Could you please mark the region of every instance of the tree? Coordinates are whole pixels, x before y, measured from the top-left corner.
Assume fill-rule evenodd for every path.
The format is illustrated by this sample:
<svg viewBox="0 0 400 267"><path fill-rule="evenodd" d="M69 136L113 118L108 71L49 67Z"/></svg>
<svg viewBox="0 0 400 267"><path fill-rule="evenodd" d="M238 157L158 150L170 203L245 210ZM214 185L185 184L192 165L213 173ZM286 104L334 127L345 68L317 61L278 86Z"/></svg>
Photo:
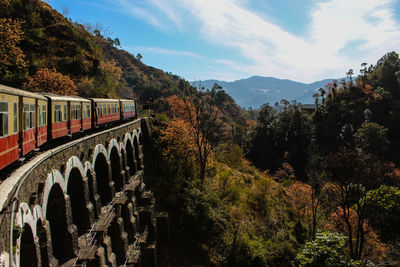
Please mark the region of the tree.
<svg viewBox="0 0 400 267"><path fill-rule="evenodd" d="M368 122L361 125L357 130L354 136L357 147L363 150L368 153L375 153L382 156L385 154L389 142L386 136L387 134L387 129L377 123L372 122Z"/></svg>
<svg viewBox="0 0 400 267"><path fill-rule="evenodd" d="M22 39L24 33L22 30L22 21L17 19L16 20L5 18L0 18L0 82L5 83L15 83L15 79L16 80L25 73L25 66L26 66L24 53L18 45Z"/></svg>
<svg viewBox="0 0 400 267"><path fill-rule="evenodd" d="M318 234L317 232L315 240L306 243L302 250L297 254L296 259L299 266L315 267L324 266L360 266L360 262L357 262L350 260L346 254L346 238L342 234L330 232L323 232Z"/></svg>
<svg viewBox="0 0 400 267"><path fill-rule="evenodd" d="M42 68L37 70L36 74L31 77L27 77L27 82L23 84L23 88L30 91L37 92L45 92L52 93L60 95L78 95L78 91L76 86L74 82L70 78L70 77L57 72L55 69Z"/></svg>
<svg viewBox="0 0 400 267"><path fill-rule="evenodd" d="M219 143L221 135L221 124L218 119L219 113L217 109L206 96L199 98L186 98L184 97L180 98L176 96L171 96L168 100L173 116L180 118L186 122L189 126L190 134L194 141L196 149L196 154L199 167L199 177L203 184L205 173L209 155Z"/></svg>
<svg viewBox="0 0 400 267"><path fill-rule="evenodd" d="M112 60L104 62L100 65L100 68L102 73L103 91L101 94L102 97L116 97L116 89L118 86L123 73L122 69L118 66L117 67L117 63L113 58Z"/></svg>
<svg viewBox="0 0 400 267"><path fill-rule="evenodd" d="M329 230L345 234L348 236L350 236L348 232L349 228L347 224L349 222L351 226L352 236L355 237L359 236L359 227L363 227L363 242L358 244L357 243L357 238L352 239L354 240L349 240L350 245L352 243L354 248L358 248L362 247L360 252L361 254L357 259L370 260L376 263L381 263L385 260L386 245L380 241L378 236L367 220L361 220L355 210L351 209L347 212L348 222L343 219L345 215L344 214L345 211L340 207L339 207L336 212L332 213L329 219L329 223L324 227ZM376 195L372 197L378 197ZM360 225L360 220L362 222Z"/></svg>
<svg viewBox="0 0 400 267"><path fill-rule="evenodd" d="M333 180L337 182L340 186L340 205L341 212L338 213L343 220L349 240L350 251L350 257L354 259L362 259L365 255L366 228L364 226L367 222L368 214L373 206L381 201L385 190L372 194L382 183L396 183L390 175L397 170L389 170L395 166L387 163L382 163L378 157L359 149L355 151L348 148L342 148L341 151L329 156L327 160L329 163L328 169L332 175ZM356 223L353 223L353 213L356 217Z"/></svg>
<svg viewBox="0 0 400 267"><path fill-rule="evenodd" d="M191 176L193 168L193 164L195 160L195 144L190 132L190 125L184 120L180 118L173 118L168 125L166 129L161 132L161 141L165 144L165 148L163 150L163 156L170 164L169 168L173 170L173 175L177 176L178 172L183 171L185 178L189 178Z"/></svg>
<svg viewBox="0 0 400 267"><path fill-rule="evenodd" d="M139 52L136 56L136 59L139 61L141 61L143 57L142 56Z"/></svg>
<svg viewBox="0 0 400 267"><path fill-rule="evenodd" d="M286 193L288 197L289 203L294 209L298 220L302 220L308 222L309 227L311 228L309 220L309 216L311 213L311 193L312 189L311 186L298 181L293 184L287 189Z"/></svg>

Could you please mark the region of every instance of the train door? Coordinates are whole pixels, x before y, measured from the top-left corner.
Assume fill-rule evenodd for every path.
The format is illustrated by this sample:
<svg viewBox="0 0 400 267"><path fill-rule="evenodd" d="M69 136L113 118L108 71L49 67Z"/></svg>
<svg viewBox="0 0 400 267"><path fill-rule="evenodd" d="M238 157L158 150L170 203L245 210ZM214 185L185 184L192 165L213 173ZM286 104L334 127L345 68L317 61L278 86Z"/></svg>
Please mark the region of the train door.
<svg viewBox="0 0 400 267"><path fill-rule="evenodd" d="M47 126L48 128L47 121L47 112L48 108L47 101L43 100L38 100L38 108L37 115L38 119L37 120L37 146L41 146L43 144L47 142Z"/></svg>
<svg viewBox="0 0 400 267"><path fill-rule="evenodd" d="M22 134L22 144L21 148L22 150L21 154L22 156L35 149L36 145L36 99L33 98L23 97L23 115L22 119L23 123Z"/></svg>

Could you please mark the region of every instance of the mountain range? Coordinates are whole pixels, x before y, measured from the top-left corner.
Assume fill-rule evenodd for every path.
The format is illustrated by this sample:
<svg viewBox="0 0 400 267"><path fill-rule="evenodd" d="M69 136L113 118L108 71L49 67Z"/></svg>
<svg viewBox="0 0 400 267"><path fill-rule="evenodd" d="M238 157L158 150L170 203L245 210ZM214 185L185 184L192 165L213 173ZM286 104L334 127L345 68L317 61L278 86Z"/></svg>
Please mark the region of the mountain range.
<svg viewBox="0 0 400 267"><path fill-rule="evenodd" d="M331 82L336 79L326 79L308 84L285 79L280 79L271 77L253 76L246 79L237 80L232 82L229 82L217 80L209 80L192 82L190 83L194 86L211 90L214 84L216 83L222 87L229 95L231 95L239 106L257 108L266 103L273 105L277 102L280 102L281 99L294 100L303 104L309 104L314 103L313 94L316 93L319 88L324 88L327 83Z"/></svg>

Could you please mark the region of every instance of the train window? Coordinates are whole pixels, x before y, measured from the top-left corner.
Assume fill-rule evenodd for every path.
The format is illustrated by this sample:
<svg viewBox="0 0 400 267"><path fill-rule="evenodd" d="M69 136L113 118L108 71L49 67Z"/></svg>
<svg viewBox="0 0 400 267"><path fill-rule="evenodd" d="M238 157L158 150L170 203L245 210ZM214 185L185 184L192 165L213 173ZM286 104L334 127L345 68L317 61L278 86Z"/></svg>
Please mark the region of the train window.
<svg viewBox="0 0 400 267"><path fill-rule="evenodd" d="M42 125L41 114L41 107L39 103L38 108L38 115L39 113L38 120L38 126L40 127Z"/></svg>
<svg viewBox="0 0 400 267"><path fill-rule="evenodd" d="M110 104L107 104L107 114L111 114Z"/></svg>
<svg viewBox="0 0 400 267"><path fill-rule="evenodd" d="M0 125L1 127L0 132L0 136L7 136L8 134L8 103L6 102L1 102L0 105Z"/></svg>
<svg viewBox="0 0 400 267"><path fill-rule="evenodd" d="M29 108L29 104L24 104L24 111L23 109L24 117L23 116L24 121L23 126L24 126L24 130L27 130L29 127L30 123Z"/></svg>
<svg viewBox="0 0 400 267"><path fill-rule="evenodd" d="M91 117L90 114L90 107L88 104L86 107L86 118L90 118Z"/></svg>
<svg viewBox="0 0 400 267"><path fill-rule="evenodd" d="M74 120L78 118L77 105L71 105L71 120Z"/></svg>
<svg viewBox="0 0 400 267"><path fill-rule="evenodd" d="M17 104L15 101L13 104L13 132L16 133L18 129L17 130L18 115L18 111Z"/></svg>
<svg viewBox="0 0 400 267"><path fill-rule="evenodd" d="M35 113L36 115L35 108L35 104L30 104L30 113L29 111L30 115L29 113L30 119L30 128L34 128L36 124L36 118Z"/></svg>
<svg viewBox="0 0 400 267"><path fill-rule="evenodd" d="M67 119L67 107L65 104L63 107L63 112L64 110L63 115L63 121L66 121Z"/></svg>
<svg viewBox="0 0 400 267"><path fill-rule="evenodd" d="M81 119L81 105L77 105L77 119Z"/></svg>
<svg viewBox="0 0 400 267"><path fill-rule="evenodd" d="M107 114L106 109L106 104L103 104L103 115L106 115Z"/></svg>
<svg viewBox="0 0 400 267"><path fill-rule="evenodd" d="M47 107L48 106L44 105L42 107L42 115L41 113L42 119L42 126L43 126L47 125L47 116L46 118L47 111Z"/></svg>
<svg viewBox="0 0 400 267"><path fill-rule="evenodd" d="M59 105L55 105L54 108L54 121L56 122L60 122L61 120L61 106Z"/></svg>

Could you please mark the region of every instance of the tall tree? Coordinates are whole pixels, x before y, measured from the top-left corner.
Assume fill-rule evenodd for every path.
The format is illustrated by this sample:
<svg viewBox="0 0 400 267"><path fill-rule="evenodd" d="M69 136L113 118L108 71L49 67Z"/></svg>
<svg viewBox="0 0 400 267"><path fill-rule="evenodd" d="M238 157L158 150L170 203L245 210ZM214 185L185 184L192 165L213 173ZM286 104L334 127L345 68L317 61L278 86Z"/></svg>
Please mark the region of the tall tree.
<svg viewBox="0 0 400 267"><path fill-rule="evenodd" d="M221 124L218 118L219 112L215 105L205 96L198 98L190 98L173 96L168 99L168 101L174 116L177 116L186 121L189 126L190 134L194 141L196 150L197 159L199 167L199 177L202 182L204 181L208 159L211 153L217 145L220 140L222 134L221 131Z"/></svg>

